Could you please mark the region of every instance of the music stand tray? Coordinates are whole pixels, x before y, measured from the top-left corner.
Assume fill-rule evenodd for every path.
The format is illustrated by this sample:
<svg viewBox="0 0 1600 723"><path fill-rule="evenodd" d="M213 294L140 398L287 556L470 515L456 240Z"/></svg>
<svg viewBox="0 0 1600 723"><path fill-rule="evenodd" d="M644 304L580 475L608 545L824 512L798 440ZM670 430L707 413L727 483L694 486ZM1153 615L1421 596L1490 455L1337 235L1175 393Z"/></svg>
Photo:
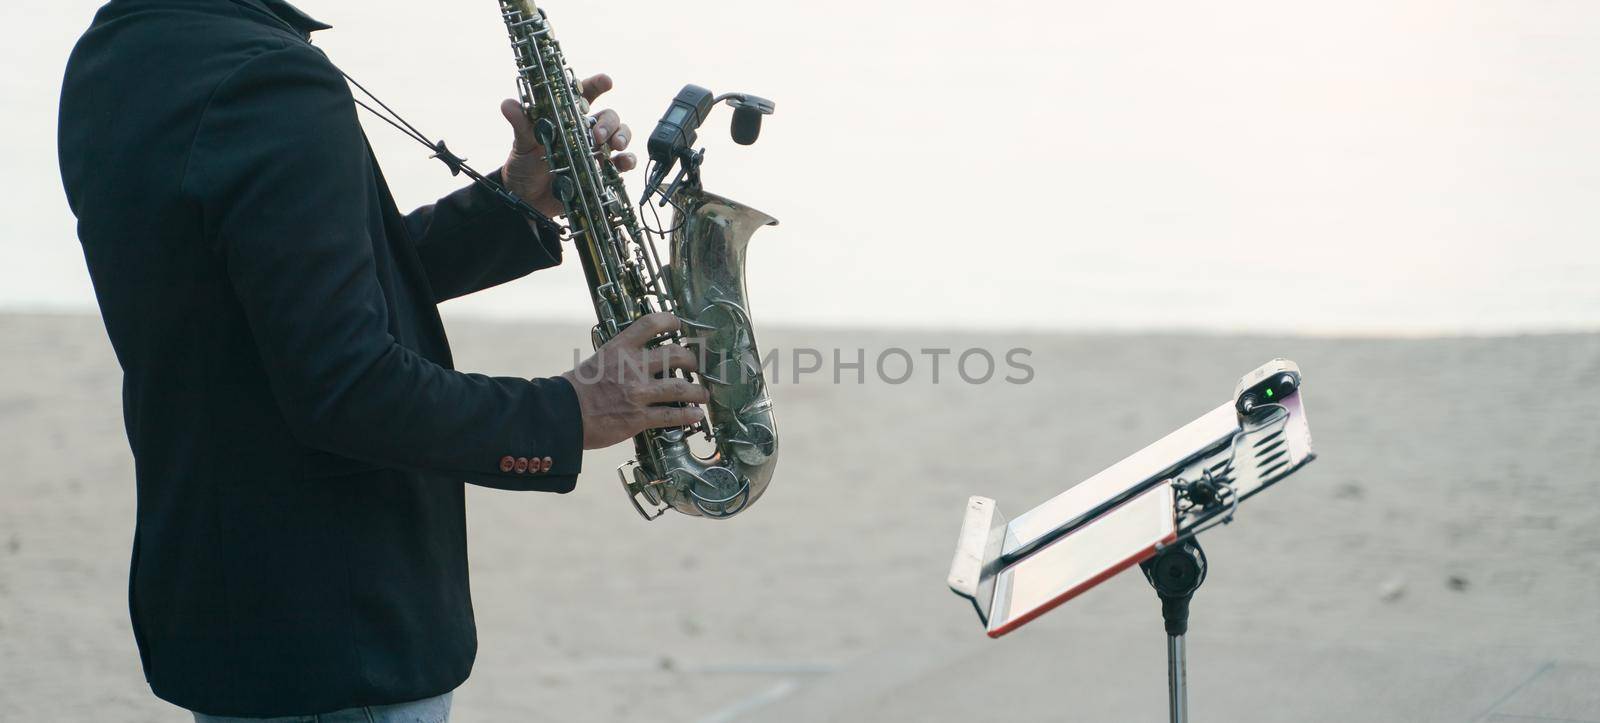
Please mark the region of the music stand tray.
<svg viewBox="0 0 1600 723"><path fill-rule="evenodd" d="M1205 557L1194 538L1202 531L1232 521L1239 505L1315 459L1301 394L1301 373L1293 362L1278 358L1245 375L1235 387L1233 399L1008 522L992 499L975 496L969 500L948 580L950 588L973 603L989 637L1001 637L1138 563L1161 597L1169 636L1169 682L1172 688L1173 721L1183 721L1183 646L1189 598L1204 579Z"/></svg>

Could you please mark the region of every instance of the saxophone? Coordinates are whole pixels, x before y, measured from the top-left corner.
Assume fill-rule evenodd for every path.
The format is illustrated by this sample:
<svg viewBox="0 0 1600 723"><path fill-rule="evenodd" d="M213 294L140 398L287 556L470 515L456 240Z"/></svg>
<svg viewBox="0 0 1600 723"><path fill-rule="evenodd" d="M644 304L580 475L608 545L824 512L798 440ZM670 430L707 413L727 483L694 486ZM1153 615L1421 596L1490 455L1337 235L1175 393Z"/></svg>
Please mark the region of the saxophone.
<svg viewBox="0 0 1600 723"><path fill-rule="evenodd" d="M748 309L743 263L749 238L760 227L777 223L768 215L700 189L697 172L662 195L676 213L668 233L642 228L619 173L594 143L587 106L545 15L531 0L498 0L516 57L522 106L546 151L556 197L565 205L568 237L574 241L588 282L598 321L591 335L597 349L638 318L657 311L676 314L684 331L660 341L684 343L701 359L698 381L710 392L705 418L691 427L648 430L634 438L635 458L617 469L623 486L639 515L651 521L673 508L681 513L715 519L731 517L755 502L765 492L775 467L778 443L773 412ZM661 263L655 236L667 235L670 252L666 266ZM702 455L689 444L701 434L712 448Z"/></svg>

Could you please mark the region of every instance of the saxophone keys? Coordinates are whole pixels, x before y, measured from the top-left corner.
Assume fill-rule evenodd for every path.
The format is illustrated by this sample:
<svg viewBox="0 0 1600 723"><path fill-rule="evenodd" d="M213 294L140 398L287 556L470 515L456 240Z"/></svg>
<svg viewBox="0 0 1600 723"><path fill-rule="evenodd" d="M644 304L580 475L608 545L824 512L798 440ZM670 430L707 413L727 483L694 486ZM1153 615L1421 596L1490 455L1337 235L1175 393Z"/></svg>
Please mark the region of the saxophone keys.
<svg viewBox="0 0 1600 723"><path fill-rule="evenodd" d="M563 173L559 173L555 175L552 187L553 194L564 204L569 203L575 197L578 187L576 182L568 175Z"/></svg>
<svg viewBox="0 0 1600 723"><path fill-rule="evenodd" d="M556 129L554 123L547 118L540 118L534 125L534 137L546 148L550 148L556 136Z"/></svg>
<svg viewBox="0 0 1600 723"><path fill-rule="evenodd" d="M704 336L707 348L720 354L732 355L753 347L753 342L745 324L741 323L744 317L737 306L725 301L718 300L704 307L696 316L707 332Z"/></svg>
<svg viewBox="0 0 1600 723"><path fill-rule="evenodd" d="M772 398L764 393L762 395L749 401L736 412L740 418L747 418L759 413L765 413L772 409ZM754 422L754 424L759 424L759 422Z"/></svg>
<svg viewBox="0 0 1600 723"><path fill-rule="evenodd" d="M679 318L681 325L685 326L698 331L714 331L716 327L681 315Z"/></svg>
<svg viewBox="0 0 1600 723"><path fill-rule="evenodd" d="M702 378L717 385L730 386L741 384L750 379L737 358L722 358L711 365L710 373L701 372Z"/></svg>
<svg viewBox="0 0 1600 723"><path fill-rule="evenodd" d="M741 360L744 366L744 370L747 375L746 379L755 379L760 378L761 372L761 367L759 362L759 358L752 349L749 354L741 355Z"/></svg>
<svg viewBox="0 0 1600 723"><path fill-rule="evenodd" d="M652 521L662 516L669 508L655 488L661 481L652 481L637 461L631 460L617 467L619 478L632 504L640 515L647 521Z"/></svg>
<svg viewBox="0 0 1600 723"><path fill-rule="evenodd" d="M776 453L776 439L772 430L764 424L755 423L744 425L744 430L727 440L733 455L742 463L752 466L758 466L767 462Z"/></svg>
<svg viewBox="0 0 1600 723"><path fill-rule="evenodd" d="M693 479L688 490L694 505L708 518L723 518L731 516L742 510L748 497L749 486L748 481L726 467L711 467Z"/></svg>

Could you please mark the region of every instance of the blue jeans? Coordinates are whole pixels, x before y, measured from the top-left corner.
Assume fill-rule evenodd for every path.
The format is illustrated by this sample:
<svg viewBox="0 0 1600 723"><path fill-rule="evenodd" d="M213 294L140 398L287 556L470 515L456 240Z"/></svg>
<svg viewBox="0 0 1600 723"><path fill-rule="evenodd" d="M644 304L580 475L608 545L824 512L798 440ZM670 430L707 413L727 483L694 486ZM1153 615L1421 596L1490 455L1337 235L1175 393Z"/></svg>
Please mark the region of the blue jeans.
<svg viewBox="0 0 1600 723"><path fill-rule="evenodd" d="M324 714L263 719L220 717L194 713L195 723L447 723L451 707L452 693L447 693L437 697L400 704L353 708Z"/></svg>

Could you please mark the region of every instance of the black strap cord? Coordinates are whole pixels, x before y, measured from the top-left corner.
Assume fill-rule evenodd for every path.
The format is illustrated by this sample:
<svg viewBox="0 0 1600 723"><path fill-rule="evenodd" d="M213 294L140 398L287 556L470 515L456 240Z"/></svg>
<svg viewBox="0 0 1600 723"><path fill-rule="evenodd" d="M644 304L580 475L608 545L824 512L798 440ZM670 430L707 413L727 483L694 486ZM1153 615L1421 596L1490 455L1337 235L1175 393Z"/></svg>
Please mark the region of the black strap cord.
<svg viewBox="0 0 1600 723"><path fill-rule="evenodd" d="M482 174L467 164L465 159L450 151L442 139L436 142L432 141L381 100L348 74L340 71L348 82L384 111L379 111L357 97L354 102L374 116L384 121L433 152L432 158L438 159L449 168L452 176L465 175L476 184L500 200L538 224L559 228L548 216L530 205L498 183Z"/></svg>

